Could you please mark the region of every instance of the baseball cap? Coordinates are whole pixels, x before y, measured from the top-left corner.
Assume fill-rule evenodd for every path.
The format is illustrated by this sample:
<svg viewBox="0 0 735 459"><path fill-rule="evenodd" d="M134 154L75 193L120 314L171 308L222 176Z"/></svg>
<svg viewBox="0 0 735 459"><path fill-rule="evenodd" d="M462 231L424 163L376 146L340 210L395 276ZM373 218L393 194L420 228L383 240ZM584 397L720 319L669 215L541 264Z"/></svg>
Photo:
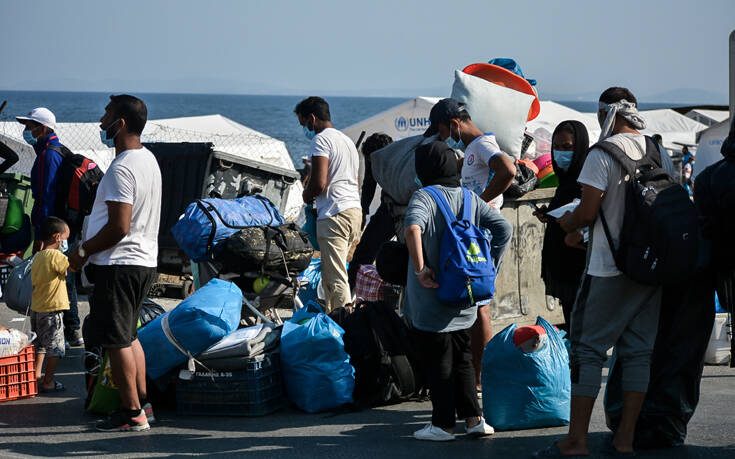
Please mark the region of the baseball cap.
<svg viewBox="0 0 735 459"><path fill-rule="evenodd" d="M56 119L54 114L48 109L44 107L39 107L34 109L29 112L27 116L20 116L16 117L16 120L21 123L25 121L31 120L55 130L56 124Z"/></svg>
<svg viewBox="0 0 735 459"><path fill-rule="evenodd" d="M450 98L445 98L436 103L432 108L429 115L430 125L428 129L424 132L424 137L429 137L435 135L438 131L437 125L453 118L459 117L461 113L465 111L464 106L454 99Z"/></svg>

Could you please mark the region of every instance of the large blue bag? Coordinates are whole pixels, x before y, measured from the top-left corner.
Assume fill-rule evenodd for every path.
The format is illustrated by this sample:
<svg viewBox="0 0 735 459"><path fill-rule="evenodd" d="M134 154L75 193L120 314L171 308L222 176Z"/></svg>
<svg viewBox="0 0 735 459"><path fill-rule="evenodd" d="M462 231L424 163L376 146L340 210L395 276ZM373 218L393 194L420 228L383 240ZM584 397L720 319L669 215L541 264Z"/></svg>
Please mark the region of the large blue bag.
<svg viewBox="0 0 735 459"><path fill-rule="evenodd" d="M199 354L236 329L240 322L242 306L242 294L240 289L233 283L219 279L213 279L170 311L156 318L138 332L138 336L146 357L146 372L152 379L156 379L185 362L191 357Z"/></svg>
<svg viewBox="0 0 735 459"><path fill-rule="evenodd" d="M182 216L171 230L179 246L191 260L196 262L209 261L221 251L227 238L241 229L254 226L277 226L285 224L285 220L274 205L267 198L255 195L234 199L219 199L213 198L201 199L189 204Z"/></svg>
<svg viewBox="0 0 735 459"><path fill-rule="evenodd" d="M310 302L303 308L295 312L291 320L284 324L281 336L281 367L288 397L299 408L310 413L326 411L337 408L347 403L353 403L352 395L354 387L354 369L349 362L349 356L345 351L342 337L345 331L325 314L316 303Z"/></svg>
<svg viewBox="0 0 735 459"><path fill-rule="evenodd" d="M546 344L536 352L526 354L514 345L513 334L517 326L512 324L496 335L487 345L483 354L482 367L483 412L486 420L497 430L508 430L538 428L565 425L569 424L571 389L568 354L559 331L539 316L536 324L544 327L548 337Z"/></svg>

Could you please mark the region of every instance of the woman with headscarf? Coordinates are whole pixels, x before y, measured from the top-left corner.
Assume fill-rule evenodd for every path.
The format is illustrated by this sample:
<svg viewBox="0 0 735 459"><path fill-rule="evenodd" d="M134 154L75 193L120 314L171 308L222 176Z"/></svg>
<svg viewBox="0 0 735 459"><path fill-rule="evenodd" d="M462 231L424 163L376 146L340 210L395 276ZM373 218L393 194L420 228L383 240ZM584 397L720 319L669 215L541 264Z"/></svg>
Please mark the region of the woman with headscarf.
<svg viewBox="0 0 735 459"><path fill-rule="evenodd" d="M577 181L589 149L589 139L587 130L581 122L574 120L568 120L559 124L552 135L552 163L554 171L559 180L559 184L548 208L544 207L533 213L542 221L547 223L542 252L542 275L546 288L546 294L558 298L561 304L567 331L569 326L571 312L586 263L586 252L578 248L569 246L564 242L567 235L555 220L545 216L547 211L555 209L571 202L576 198L581 198L581 186Z"/></svg>
<svg viewBox="0 0 735 459"><path fill-rule="evenodd" d="M471 349L471 328L477 317L477 305L469 304L462 308L441 303L436 293L435 273L439 269L441 240L447 225L431 194L422 189L415 192L408 206L404 224L410 259L408 270L404 312L412 325L417 345L421 349L433 407L431 422L413 435L417 440L446 441L454 439L453 431L457 417L466 419L466 432L473 435L488 435L494 433L493 428L485 423L478 401ZM455 152L444 142L434 141L418 147L415 154L415 166L418 178L424 187L433 186L442 193L454 213L461 218L463 198ZM494 210L472 192L472 222L479 227L486 227L492 220Z"/></svg>

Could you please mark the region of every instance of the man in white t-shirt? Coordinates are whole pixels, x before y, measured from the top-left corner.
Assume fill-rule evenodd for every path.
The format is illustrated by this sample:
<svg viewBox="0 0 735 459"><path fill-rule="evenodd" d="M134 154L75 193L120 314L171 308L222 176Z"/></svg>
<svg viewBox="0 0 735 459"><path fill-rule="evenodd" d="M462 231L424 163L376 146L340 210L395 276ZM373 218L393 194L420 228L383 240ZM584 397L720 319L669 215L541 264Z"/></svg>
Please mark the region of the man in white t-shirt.
<svg viewBox="0 0 735 459"><path fill-rule="evenodd" d="M580 204L574 211L566 214L557 221L568 234L566 243L573 245L581 242L580 229L592 225L586 271L571 314L571 370L572 396L570 429L566 438L549 448L538 452L541 457L560 452L565 455L589 455L587 432L590 416L601 385L601 372L608 350L614 346L622 368L623 405L621 422L609 447L620 453L632 453L635 427L648 387L651 357L657 332L661 298L661 287L639 284L618 270L599 215L605 216L613 243L617 247L624 217L626 195L625 174L620 164L608 153L597 147L588 154L578 179L583 191ZM599 118L602 129L601 139L622 151L633 160L640 160L646 153L646 140L638 131L645 128L645 122L637 110L637 101L631 92L625 88L613 87L603 92L600 98ZM673 174L673 166L668 155L659 149L662 166L669 174Z"/></svg>
<svg viewBox="0 0 735 459"><path fill-rule="evenodd" d="M114 383L119 388L121 408L95 426L102 431L141 431L149 428L148 420L153 418L152 408L146 399L145 370L145 355L137 337L137 323L143 301L156 277L161 199L161 174L157 161L151 152L142 146L140 137L147 119L147 109L142 100L129 95L112 96L100 121L102 142L115 149L116 156L99 184L96 197L82 244L70 255L71 268L78 270L89 261L87 269L95 288L90 298L89 331L109 354Z"/></svg>
<svg viewBox="0 0 735 459"><path fill-rule="evenodd" d="M327 312L352 303L352 297L349 285L346 264L349 251L353 243L359 236L362 218L361 204L358 186L359 158L355 145L350 138L332 126L329 106L326 101L319 97L310 97L301 101L294 110L307 138L312 141L308 155L311 165L311 173L302 196L305 203L315 201L317 212L317 240L319 244L321 255L322 282L325 287Z"/></svg>
<svg viewBox="0 0 735 459"><path fill-rule="evenodd" d="M464 156L459 163L462 179L462 186L474 192L494 210L489 230L491 252L496 268L500 269L502 258L512 238L513 226L499 212L503 202L502 193L511 185L516 172L513 160L501 151L492 133L485 134L473 123L468 112L464 109L462 104L451 98L441 100L434 105L430 113L430 126L423 136L428 137L438 134L440 139L456 150L464 150ZM477 386L480 391L481 379L482 355L485 347L492 337L492 329L488 302L478 304L478 317L472 328L472 346Z"/></svg>

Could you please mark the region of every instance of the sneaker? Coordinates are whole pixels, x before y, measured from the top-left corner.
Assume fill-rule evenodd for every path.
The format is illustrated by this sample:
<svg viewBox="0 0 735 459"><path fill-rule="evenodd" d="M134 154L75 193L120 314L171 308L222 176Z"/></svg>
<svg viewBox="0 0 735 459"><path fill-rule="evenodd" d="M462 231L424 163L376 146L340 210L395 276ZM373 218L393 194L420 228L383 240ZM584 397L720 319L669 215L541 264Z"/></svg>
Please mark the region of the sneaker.
<svg viewBox="0 0 735 459"><path fill-rule="evenodd" d="M78 347L84 345L84 340L79 330L75 330L70 333L70 335L68 341L71 347Z"/></svg>
<svg viewBox="0 0 735 459"><path fill-rule="evenodd" d="M450 441L455 440L454 434L449 433L444 430L429 423L423 428L413 433L414 438L419 440L434 441Z"/></svg>
<svg viewBox="0 0 735 459"><path fill-rule="evenodd" d="M486 423L484 418L480 416L480 422L476 425L470 428L466 427L466 432L468 435L479 436L484 436L491 435L495 432L493 427Z"/></svg>
<svg viewBox="0 0 735 459"><path fill-rule="evenodd" d="M155 422L155 418L153 410L152 405L150 402L143 404L142 409L146 416L147 421L149 424Z"/></svg>
<svg viewBox="0 0 735 459"><path fill-rule="evenodd" d="M96 429L100 431L107 432L132 431L142 431L151 428L145 416L145 412L141 409L138 415L134 416L126 415L123 411L119 410L114 412L104 420L101 421L96 424Z"/></svg>

